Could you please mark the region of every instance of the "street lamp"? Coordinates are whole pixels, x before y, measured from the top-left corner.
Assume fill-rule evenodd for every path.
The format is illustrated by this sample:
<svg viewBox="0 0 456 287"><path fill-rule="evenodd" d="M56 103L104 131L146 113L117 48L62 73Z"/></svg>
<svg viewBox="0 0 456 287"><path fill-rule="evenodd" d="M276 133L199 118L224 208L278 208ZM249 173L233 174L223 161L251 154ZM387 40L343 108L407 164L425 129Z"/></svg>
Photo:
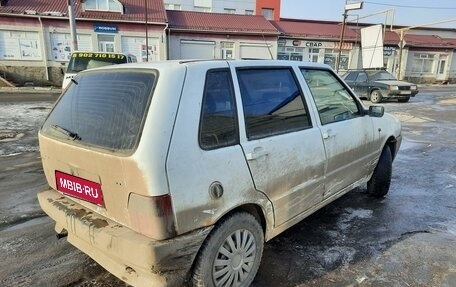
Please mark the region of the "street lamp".
<svg viewBox="0 0 456 287"><path fill-rule="evenodd" d="M337 74L339 71L340 61L343 41L345 32L346 20L348 15L347 14L348 11L357 10L359 10L363 8L363 2L351 3L347 3L347 0L344 8L343 21L341 34L339 44L339 50L336 64L336 68Z"/></svg>

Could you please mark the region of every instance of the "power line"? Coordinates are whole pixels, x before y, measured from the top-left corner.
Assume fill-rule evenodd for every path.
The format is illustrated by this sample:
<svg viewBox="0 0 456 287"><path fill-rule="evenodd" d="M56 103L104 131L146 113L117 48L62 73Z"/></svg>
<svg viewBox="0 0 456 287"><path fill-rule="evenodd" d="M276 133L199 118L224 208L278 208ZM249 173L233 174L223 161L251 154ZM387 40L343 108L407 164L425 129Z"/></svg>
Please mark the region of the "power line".
<svg viewBox="0 0 456 287"><path fill-rule="evenodd" d="M441 10L456 10L456 7L438 7L420 6L412 6L404 5L390 4L367 1L363 1L366 3L377 5L388 6L404 8L422 9Z"/></svg>

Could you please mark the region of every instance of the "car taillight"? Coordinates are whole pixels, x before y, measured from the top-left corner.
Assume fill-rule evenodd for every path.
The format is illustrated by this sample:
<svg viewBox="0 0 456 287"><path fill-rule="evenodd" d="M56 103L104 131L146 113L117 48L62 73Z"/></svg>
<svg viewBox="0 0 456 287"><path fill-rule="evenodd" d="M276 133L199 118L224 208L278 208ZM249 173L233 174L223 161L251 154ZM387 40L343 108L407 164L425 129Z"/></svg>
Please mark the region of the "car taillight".
<svg viewBox="0 0 456 287"><path fill-rule="evenodd" d="M131 219L132 229L142 234L157 240L161 240L174 237L176 233L174 219L171 197L170 195L156 196L145 196L131 193L129 197L128 206L128 211Z"/></svg>

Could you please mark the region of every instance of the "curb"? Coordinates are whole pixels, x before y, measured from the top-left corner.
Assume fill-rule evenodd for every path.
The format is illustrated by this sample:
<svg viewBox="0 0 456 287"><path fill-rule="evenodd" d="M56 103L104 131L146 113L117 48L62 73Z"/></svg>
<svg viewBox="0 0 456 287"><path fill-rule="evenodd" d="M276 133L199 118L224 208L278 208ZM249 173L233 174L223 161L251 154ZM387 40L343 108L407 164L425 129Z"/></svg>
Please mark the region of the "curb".
<svg viewBox="0 0 456 287"><path fill-rule="evenodd" d="M4 93L13 94L47 94L52 93L52 94L56 93L60 94L62 91L62 89L53 87L0 87L0 94Z"/></svg>

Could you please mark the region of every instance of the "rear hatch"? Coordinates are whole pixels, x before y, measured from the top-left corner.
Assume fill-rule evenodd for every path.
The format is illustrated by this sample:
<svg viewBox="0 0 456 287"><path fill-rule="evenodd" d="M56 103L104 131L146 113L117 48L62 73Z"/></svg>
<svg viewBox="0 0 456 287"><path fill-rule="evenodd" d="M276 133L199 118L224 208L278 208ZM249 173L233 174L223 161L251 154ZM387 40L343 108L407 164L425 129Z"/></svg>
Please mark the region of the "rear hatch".
<svg viewBox="0 0 456 287"><path fill-rule="evenodd" d="M40 147L45 175L51 187L83 206L146 235L157 237L152 230L144 231L140 221L145 214L135 214L134 210L149 213L157 213L156 210L143 209L141 205L147 205L147 195L140 196L148 191L147 178L136 153L158 77L158 71L150 69L107 69L100 71L88 71L80 73L58 101L46 120L39 134ZM161 194L166 194L168 190L162 190ZM153 209L153 205L148 206Z"/></svg>

